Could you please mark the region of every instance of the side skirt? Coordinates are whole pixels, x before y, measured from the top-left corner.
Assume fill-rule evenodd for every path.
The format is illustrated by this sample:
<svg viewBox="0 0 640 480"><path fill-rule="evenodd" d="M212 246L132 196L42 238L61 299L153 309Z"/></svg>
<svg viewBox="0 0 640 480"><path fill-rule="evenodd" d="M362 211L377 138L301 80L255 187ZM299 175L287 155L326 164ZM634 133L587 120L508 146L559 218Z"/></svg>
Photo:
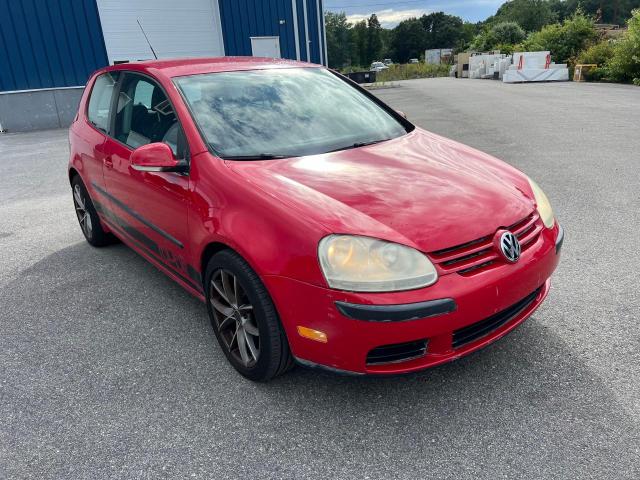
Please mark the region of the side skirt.
<svg viewBox="0 0 640 480"><path fill-rule="evenodd" d="M195 278L190 279L181 274L155 254L151 246L154 242L143 234L128 224L93 198L93 202L102 221L108 226L112 233L153 265L175 281L191 294L200 300L204 302L205 300L203 289L199 282L200 275L193 267L189 266L187 268L189 275Z"/></svg>

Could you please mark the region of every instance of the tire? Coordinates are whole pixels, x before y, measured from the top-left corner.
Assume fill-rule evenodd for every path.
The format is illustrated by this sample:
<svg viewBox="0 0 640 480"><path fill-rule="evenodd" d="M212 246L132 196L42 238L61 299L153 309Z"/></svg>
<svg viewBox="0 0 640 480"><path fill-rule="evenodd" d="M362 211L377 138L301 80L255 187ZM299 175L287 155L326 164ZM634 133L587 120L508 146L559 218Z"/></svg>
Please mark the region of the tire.
<svg viewBox="0 0 640 480"><path fill-rule="evenodd" d="M284 373L294 365L287 340L274 305L261 280L241 256L230 250L224 250L214 255L208 263L205 274L205 292L209 316L219 344L228 360L239 373L252 381L266 382Z"/></svg>
<svg viewBox="0 0 640 480"><path fill-rule="evenodd" d="M116 238L110 233L106 232L103 228L91 198L80 176L76 175L71 181L73 201L76 213L82 233L89 244L95 247L102 247L116 242Z"/></svg>

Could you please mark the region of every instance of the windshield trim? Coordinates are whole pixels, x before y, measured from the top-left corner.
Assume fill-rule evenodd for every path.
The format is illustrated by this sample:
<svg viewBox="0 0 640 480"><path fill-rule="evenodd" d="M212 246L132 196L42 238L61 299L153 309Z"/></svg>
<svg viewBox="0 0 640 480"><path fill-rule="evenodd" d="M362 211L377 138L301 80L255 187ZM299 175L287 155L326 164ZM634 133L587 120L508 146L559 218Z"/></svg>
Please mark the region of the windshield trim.
<svg viewBox="0 0 640 480"><path fill-rule="evenodd" d="M342 81L358 91L386 112L404 128L405 134L394 138L402 138L416 129L416 126L410 122L404 117L369 91L347 77L335 70L320 66L295 65L279 68L249 68L247 69L189 74L172 77L171 81L178 92L201 139L211 154L223 160L226 160L224 155L217 151L209 141L201 128L191 107L184 94L182 89L176 81L177 79L222 73L249 71L283 70L293 68L300 68L324 70L332 74ZM345 149L339 149L329 153L333 153L348 149L359 148L361 147L348 147ZM299 156L286 156L283 158L302 158ZM230 159L227 161L248 161L246 160ZM378 143L386 142L391 139L385 139ZM260 161L264 160L257 157L255 161Z"/></svg>
<svg viewBox="0 0 640 480"><path fill-rule="evenodd" d="M401 115L395 110L369 91L357 83L333 69L325 69L338 78L353 87L389 114L403 126L407 134L415 130L416 126Z"/></svg>

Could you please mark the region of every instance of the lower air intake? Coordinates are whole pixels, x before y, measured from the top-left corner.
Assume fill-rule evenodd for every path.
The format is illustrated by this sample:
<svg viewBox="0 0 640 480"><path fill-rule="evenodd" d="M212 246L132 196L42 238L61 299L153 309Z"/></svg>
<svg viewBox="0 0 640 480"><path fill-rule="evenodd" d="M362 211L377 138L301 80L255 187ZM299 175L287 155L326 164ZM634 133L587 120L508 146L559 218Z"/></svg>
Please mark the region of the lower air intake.
<svg viewBox="0 0 640 480"><path fill-rule="evenodd" d="M426 354L427 346L427 340L421 340L417 341L399 344L386 345L378 347L370 351L367 356L367 365L376 365L402 362L421 357Z"/></svg>
<svg viewBox="0 0 640 480"><path fill-rule="evenodd" d="M529 306L533 303L540 293L541 287L534 292L510 307L481 321L460 329L454 331L453 336L453 342L452 347L456 349L466 344L479 339L489 334L516 317Z"/></svg>

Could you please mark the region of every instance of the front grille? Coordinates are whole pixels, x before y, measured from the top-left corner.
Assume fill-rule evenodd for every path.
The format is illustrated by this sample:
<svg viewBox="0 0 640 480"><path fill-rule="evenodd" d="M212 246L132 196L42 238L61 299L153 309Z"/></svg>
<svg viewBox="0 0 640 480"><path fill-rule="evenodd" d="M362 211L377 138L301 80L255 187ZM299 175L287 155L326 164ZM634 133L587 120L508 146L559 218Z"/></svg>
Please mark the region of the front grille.
<svg viewBox="0 0 640 480"><path fill-rule="evenodd" d="M412 342L399 344L386 345L378 347L372 350L368 353L366 361L367 365L376 365L401 362L406 361L424 356L426 354L427 344L427 340L420 340Z"/></svg>
<svg viewBox="0 0 640 480"><path fill-rule="evenodd" d="M479 339L491 333L517 316L535 301L543 287L540 287L534 292L510 307L481 321L457 330L453 331L453 340L452 347L456 349L466 344Z"/></svg>
<svg viewBox="0 0 640 480"><path fill-rule="evenodd" d="M430 253L429 255L432 260L439 268L442 274L455 273L465 276L471 276L496 266L505 261L493 248L493 242L494 234L457 246ZM506 228L517 236L521 244L522 252L534 245L542 230L540 218L537 212L534 213Z"/></svg>

